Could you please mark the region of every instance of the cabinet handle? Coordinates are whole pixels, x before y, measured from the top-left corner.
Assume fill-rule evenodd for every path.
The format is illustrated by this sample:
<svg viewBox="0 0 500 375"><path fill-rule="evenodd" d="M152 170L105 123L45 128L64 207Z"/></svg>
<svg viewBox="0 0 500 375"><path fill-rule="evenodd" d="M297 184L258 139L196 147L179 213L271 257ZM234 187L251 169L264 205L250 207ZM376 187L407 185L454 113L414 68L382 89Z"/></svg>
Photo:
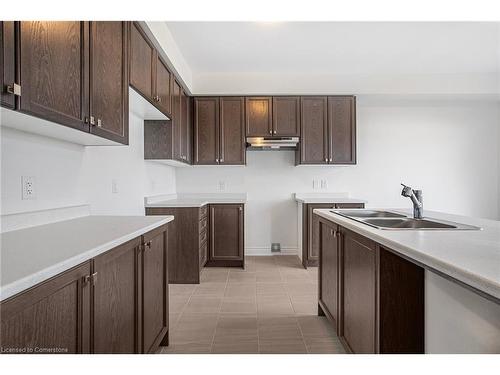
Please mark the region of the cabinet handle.
<svg viewBox="0 0 500 375"><path fill-rule="evenodd" d="M323 161L328 162L328 158L324 158L326 159Z"/></svg>
<svg viewBox="0 0 500 375"><path fill-rule="evenodd" d="M216 163L219 163L219 159L215 159Z"/></svg>
<svg viewBox="0 0 500 375"><path fill-rule="evenodd" d="M152 243L151 239L150 241L146 242L145 245L144 250L148 250L151 249Z"/></svg>
<svg viewBox="0 0 500 375"><path fill-rule="evenodd" d="M157 102L159 102L160 104L161 100L161 99L158 95L157 98Z"/></svg>
<svg viewBox="0 0 500 375"><path fill-rule="evenodd" d="M223 162L224 160L224 158L222 158L221 157L220 162Z"/></svg>
<svg viewBox="0 0 500 375"><path fill-rule="evenodd" d="M100 127L102 127L102 120L98 118L97 122L97 126Z"/></svg>
<svg viewBox="0 0 500 375"><path fill-rule="evenodd" d="M273 134L272 130L269 130L269 134L273 135L271 134Z"/></svg>
<svg viewBox="0 0 500 375"><path fill-rule="evenodd" d="M83 276L82 280L82 284L85 285L89 283L91 279L91 275L87 275Z"/></svg>
<svg viewBox="0 0 500 375"><path fill-rule="evenodd" d="M94 116L90 116L90 123L91 125L95 125L95 120Z"/></svg>
<svg viewBox="0 0 500 375"><path fill-rule="evenodd" d="M239 210L241 212L243 210L241 206L240 205Z"/></svg>
<svg viewBox="0 0 500 375"><path fill-rule="evenodd" d="M273 134L276 134L276 130L273 130Z"/></svg>
<svg viewBox="0 0 500 375"><path fill-rule="evenodd" d="M21 96L21 86L15 83L11 84L13 85L7 85L6 88L7 93L12 94L16 96Z"/></svg>
<svg viewBox="0 0 500 375"><path fill-rule="evenodd" d="M330 158L329 161L332 162L333 160L333 158Z"/></svg>
<svg viewBox="0 0 500 375"><path fill-rule="evenodd" d="M97 282L97 274L99 273L95 272L91 275L92 285L95 285Z"/></svg>

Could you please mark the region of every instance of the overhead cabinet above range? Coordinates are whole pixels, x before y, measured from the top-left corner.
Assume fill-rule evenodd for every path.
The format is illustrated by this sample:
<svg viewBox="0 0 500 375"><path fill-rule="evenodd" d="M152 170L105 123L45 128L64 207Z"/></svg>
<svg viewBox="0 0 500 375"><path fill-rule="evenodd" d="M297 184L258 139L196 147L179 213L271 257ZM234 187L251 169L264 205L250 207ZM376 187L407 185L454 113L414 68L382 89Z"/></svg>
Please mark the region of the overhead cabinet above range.
<svg viewBox="0 0 500 375"><path fill-rule="evenodd" d="M2 67L2 105L32 116L89 133L123 144L128 144L128 22L95 22L73 21L66 22L22 21L22 22L2 22L2 48L4 57ZM12 42L14 28L16 46ZM11 63L14 55L16 56L15 64ZM14 53L13 49L17 48L18 53Z"/></svg>

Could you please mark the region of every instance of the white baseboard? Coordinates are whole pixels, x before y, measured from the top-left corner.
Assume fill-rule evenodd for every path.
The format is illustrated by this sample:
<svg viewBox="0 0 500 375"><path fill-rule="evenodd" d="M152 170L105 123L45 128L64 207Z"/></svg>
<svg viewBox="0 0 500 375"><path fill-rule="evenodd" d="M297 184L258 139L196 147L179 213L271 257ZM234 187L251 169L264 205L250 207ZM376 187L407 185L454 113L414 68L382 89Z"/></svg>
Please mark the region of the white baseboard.
<svg viewBox="0 0 500 375"><path fill-rule="evenodd" d="M298 255L298 248L296 247L283 247L281 248L281 252L271 252L271 251L270 247L246 247L245 250L245 255L248 256L261 256L284 255Z"/></svg>

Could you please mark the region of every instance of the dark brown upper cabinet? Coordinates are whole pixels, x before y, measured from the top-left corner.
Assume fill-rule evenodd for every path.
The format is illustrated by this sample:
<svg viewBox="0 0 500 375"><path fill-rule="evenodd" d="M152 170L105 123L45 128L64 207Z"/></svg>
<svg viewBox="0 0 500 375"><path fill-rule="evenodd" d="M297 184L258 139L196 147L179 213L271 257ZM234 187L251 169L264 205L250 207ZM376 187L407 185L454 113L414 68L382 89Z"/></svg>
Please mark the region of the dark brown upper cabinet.
<svg viewBox="0 0 500 375"><path fill-rule="evenodd" d="M181 103L180 120L180 150L181 160L187 163L191 163L191 151L192 145L191 138L190 113L189 109L190 99L188 95L181 89L180 105Z"/></svg>
<svg viewBox="0 0 500 375"><path fill-rule="evenodd" d="M63 22L33 21L18 22L19 57L18 62L19 74L17 82L22 90L19 100L18 109L31 115L88 132L91 126L89 102L89 23L76 21ZM110 81L115 77L107 77ZM121 43L119 47L121 52Z"/></svg>
<svg viewBox="0 0 500 375"><path fill-rule="evenodd" d="M209 220L210 234L209 259L206 266L214 265L219 266L244 266L244 204L211 204L209 207Z"/></svg>
<svg viewBox="0 0 500 375"><path fill-rule="evenodd" d="M126 22L90 22L90 115L91 133L128 145L128 64L127 43L128 27Z"/></svg>
<svg viewBox="0 0 500 375"><path fill-rule="evenodd" d="M171 119L172 129L172 141L173 159L179 161L183 161L181 150L182 136L182 102L181 97L182 93L182 89L180 85L174 78L172 81L171 93L172 95L172 115Z"/></svg>
<svg viewBox="0 0 500 375"><path fill-rule="evenodd" d="M253 137L268 137L273 135L272 122L272 97L246 97L245 101L246 119L245 121L246 125L246 136Z"/></svg>
<svg viewBox="0 0 500 375"><path fill-rule="evenodd" d="M219 97L198 97L194 99L194 120L193 124L194 134L194 153L193 164L214 165L219 163L219 146L220 140L219 133L220 129L219 124Z"/></svg>
<svg viewBox="0 0 500 375"><path fill-rule="evenodd" d="M300 97L296 96L292 96L288 97L273 97L272 111L273 113L272 120L272 132L274 136L300 136Z"/></svg>
<svg viewBox="0 0 500 375"><path fill-rule="evenodd" d="M14 85L15 81L15 38L14 21L0 21L0 104L5 107L14 109L15 105Z"/></svg>
<svg viewBox="0 0 500 375"><path fill-rule="evenodd" d="M328 115L329 147L329 163L334 164L356 164L356 115L355 98L351 96L346 97L336 96L328 97Z"/></svg>
<svg viewBox="0 0 500 375"><path fill-rule="evenodd" d="M301 138L299 147L300 153L300 164L327 164L329 159L328 146L327 102L327 97L301 97Z"/></svg>
<svg viewBox="0 0 500 375"><path fill-rule="evenodd" d="M2 45L2 51L10 50L12 26L15 30L16 54L16 80L12 80L12 69L7 69L12 63L10 56L7 64L3 64L3 84L11 88L2 92L2 104L12 108L12 102L18 111L49 121L84 131L123 144L128 144L128 22L40 21L24 21L2 24Z"/></svg>
<svg viewBox="0 0 500 375"><path fill-rule="evenodd" d="M132 22L130 29L130 85L140 93L145 98L170 118L171 112L171 99L170 95L171 91L171 74L166 64L162 59L153 44L137 22Z"/></svg>
<svg viewBox="0 0 500 375"><path fill-rule="evenodd" d="M351 96L338 96L322 97L301 97L301 137L299 151L298 164L356 164L356 116L355 97Z"/></svg>
<svg viewBox="0 0 500 375"><path fill-rule="evenodd" d="M212 165L216 164L225 165L245 165L245 142L244 125L245 101L243 97L199 97L194 99L194 164L199 164Z"/></svg>
<svg viewBox="0 0 500 375"><path fill-rule="evenodd" d="M232 165L244 165L246 153L244 123L245 119L244 115L245 111L245 105L244 98L240 97L220 97L220 121L219 164Z"/></svg>

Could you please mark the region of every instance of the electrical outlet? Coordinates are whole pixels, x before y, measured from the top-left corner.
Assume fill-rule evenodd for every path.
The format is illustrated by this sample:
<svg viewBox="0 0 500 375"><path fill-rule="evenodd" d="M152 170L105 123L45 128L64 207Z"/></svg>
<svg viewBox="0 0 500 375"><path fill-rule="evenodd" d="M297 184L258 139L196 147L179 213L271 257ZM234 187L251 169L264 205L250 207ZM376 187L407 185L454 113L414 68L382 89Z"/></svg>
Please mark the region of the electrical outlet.
<svg viewBox="0 0 500 375"><path fill-rule="evenodd" d="M313 190L315 190L319 188L319 184L318 180L314 179L313 180Z"/></svg>
<svg viewBox="0 0 500 375"><path fill-rule="evenodd" d="M226 182L224 181L219 181L219 186L218 184L219 191L225 191L226 187Z"/></svg>
<svg viewBox="0 0 500 375"><path fill-rule="evenodd" d="M22 199L25 200L32 200L36 199L36 180L34 176L22 176Z"/></svg>
<svg viewBox="0 0 500 375"><path fill-rule="evenodd" d="M321 182L321 189L326 189L328 188L328 184L326 179L322 179Z"/></svg>
<svg viewBox="0 0 500 375"><path fill-rule="evenodd" d="M118 183L116 179L112 179L111 188L111 190L113 194L117 194L118 192Z"/></svg>

